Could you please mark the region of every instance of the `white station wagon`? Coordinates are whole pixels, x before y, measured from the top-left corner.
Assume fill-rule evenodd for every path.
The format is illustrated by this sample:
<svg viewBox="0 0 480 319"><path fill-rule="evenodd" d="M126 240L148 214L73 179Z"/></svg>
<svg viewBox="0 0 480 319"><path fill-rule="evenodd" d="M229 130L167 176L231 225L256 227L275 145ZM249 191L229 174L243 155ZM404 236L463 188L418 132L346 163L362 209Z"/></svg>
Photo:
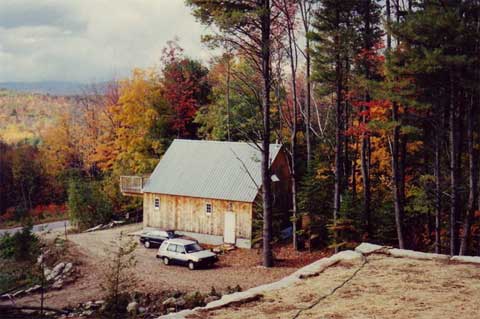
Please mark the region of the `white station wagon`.
<svg viewBox="0 0 480 319"><path fill-rule="evenodd" d="M191 240L176 238L173 239L165 240L161 245L157 253L157 258L161 258L166 266L167 265L175 263L186 265L188 265L189 269L193 270L201 266L212 266L218 259L217 255L211 251L203 248L196 242Z"/></svg>

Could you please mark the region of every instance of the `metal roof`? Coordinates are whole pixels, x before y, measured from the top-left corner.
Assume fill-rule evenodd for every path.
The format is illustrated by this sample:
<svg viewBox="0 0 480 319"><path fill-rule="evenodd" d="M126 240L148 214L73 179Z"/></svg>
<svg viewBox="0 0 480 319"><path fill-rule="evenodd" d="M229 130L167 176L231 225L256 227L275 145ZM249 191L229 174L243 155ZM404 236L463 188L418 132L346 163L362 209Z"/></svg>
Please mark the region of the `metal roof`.
<svg viewBox="0 0 480 319"><path fill-rule="evenodd" d="M261 185L261 152L255 145L244 142L230 142L187 140L175 139L168 149L143 188L143 192L226 200L248 202L254 202ZM270 144L270 163L276 158L281 148L281 144Z"/></svg>

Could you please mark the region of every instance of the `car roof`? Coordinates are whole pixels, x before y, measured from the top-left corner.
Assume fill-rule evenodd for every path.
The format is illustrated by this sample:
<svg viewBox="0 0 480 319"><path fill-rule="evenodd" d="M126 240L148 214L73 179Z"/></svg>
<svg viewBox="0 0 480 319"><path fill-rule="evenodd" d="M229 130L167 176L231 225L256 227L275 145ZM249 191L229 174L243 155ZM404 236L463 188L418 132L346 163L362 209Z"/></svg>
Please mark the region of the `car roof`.
<svg viewBox="0 0 480 319"><path fill-rule="evenodd" d="M186 239L178 238L174 238L176 239L170 239L166 241L169 243L180 245L187 245L196 243L196 241L194 241Z"/></svg>
<svg viewBox="0 0 480 319"><path fill-rule="evenodd" d="M168 229L160 229L151 228L147 229L144 229L142 233L146 234L147 233L164 232L168 233L170 232L174 232L174 230Z"/></svg>

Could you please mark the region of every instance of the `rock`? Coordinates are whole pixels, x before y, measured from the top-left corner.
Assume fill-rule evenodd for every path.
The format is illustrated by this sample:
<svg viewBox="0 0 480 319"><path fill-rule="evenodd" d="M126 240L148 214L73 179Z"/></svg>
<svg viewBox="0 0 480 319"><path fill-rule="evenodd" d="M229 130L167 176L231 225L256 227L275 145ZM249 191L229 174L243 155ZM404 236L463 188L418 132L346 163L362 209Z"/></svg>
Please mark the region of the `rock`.
<svg viewBox="0 0 480 319"><path fill-rule="evenodd" d="M389 254L394 257L402 257L415 259L424 260L448 260L450 256L432 253L426 253L409 250L399 249L394 248L389 250L388 249Z"/></svg>
<svg viewBox="0 0 480 319"><path fill-rule="evenodd" d="M40 289L41 287L41 285L36 285L32 287L31 287L26 290L25 289L25 293L32 293Z"/></svg>
<svg viewBox="0 0 480 319"><path fill-rule="evenodd" d="M234 245L227 245L226 248L227 251L231 251L236 249L236 246Z"/></svg>
<svg viewBox="0 0 480 319"><path fill-rule="evenodd" d="M86 230L83 232L91 232L103 229L105 226L102 224L100 224L96 226Z"/></svg>
<svg viewBox="0 0 480 319"><path fill-rule="evenodd" d="M182 307L185 306L186 302L184 298L181 297L179 298L175 301L175 305L178 307Z"/></svg>
<svg viewBox="0 0 480 319"><path fill-rule="evenodd" d="M466 263L473 263L480 264L480 257L470 256L454 256L449 260L454 261Z"/></svg>
<svg viewBox="0 0 480 319"><path fill-rule="evenodd" d="M58 263L53 269L52 272L57 273L57 274L61 273L65 266L65 263L63 262Z"/></svg>
<svg viewBox="0 0 480 319"><path fill-rule="evenodd" d="M88 309L92 308L93 302L91 301L89 301L84 304L84 309L88 310Z"/></svg>
<svg viewBox="0 0 480 319"><path fill-rule="evenodd" d="M37 260L37 264L40 265L42 262L43 264L44 259L44 255L42 254L38 256Z"/></svg>
<svg viewBox="0 0 480 319"><path fill-rule="evenodd" d="M327 258L322 258L298 270L290 276L286 277L279 281L269 284L257 287L256 288L258 291L261 287L265 288L268 287L268 290L273 290L283 288L283 285L287 284L296 277L297 278L304 279L312 277L317 275L322 272L329 267L339 262L345 261L349 261L363 258L363 254L349 250L347 250L333 255Z"/></svg>
<svg viewBox="0 0 480 319"><path fill-rule="evenodd" d="M46 278L47 281L50 281L54 279L60 275L61 275L62 272L65 266L65 263L61 262L60 262L53 268Z"/></svg>
<svg viewBox="0 0 480 319"><path fill-rule="evenodd" d="M96 303L94 304L98 305L102 305L106 302L103 300L98 300L94 302Z"/></svg>
<svg viewBox="0 0 480 319"><path fill-rule="evenodd" d="M126 307L128 313L136 313L138 312L138 308L139 306L137 302L135 301L131 302L127 305L127 309Z"/></svg>
<svg viewBox="0 0 480 319"><path fill-rule="evenodd" d="M388 249L386 246L382 246L368 243L363 243L361 244L355 248L355 251L362 254L367 255L375 253L388 253Z"/></svg>
<svg viewBox="0 0 480 319"><path fill-rule="evenodd" d="M73 264L71 263L66 263L62 273L65 274L69 273L72 269L73 268Z"/></svg>
<svg viewBox="0 0 480 319"><path fill-rule="evenodd" d="M176 311L176 309L172 307L171 307L167 309L167 313L171 313Z"/></svg>
<svg viewBox="0 0 480 319"><path fill-rule="evenodd" d="M93 310L85 310L87 311L83 311L81 314L81 316L85 316L88 317L92 315L93 314Z"/></svg>
<svg viewBox="0 0 480 319"><path fill-rule="evenodd" d="M214 301L218 300L221 298L218 296L209 296L204 299L205 304L207 304Z"/></svg>
<svg viewBox="0 0 480 319"><path fill-rule="evenodd" d="M145 313L147 309L144 307L139 307L138 310L139 313Z"/></svg>
<svg viewBox="0 0 480 319"><path fill-rule="evenodd" d="M61 279L56 280L54 283L53 283L51 287L54 289L61 289L63 286L63 280Z"/></svg>
<svg viewBox="0 0 480 319"><path fill-rule="evenodd" d="M50 275L51 271L52 270L46 267L44 269L44 276L47 277Z"/></svg>
<svg viewBox="0 0 480 319"><path fill-rule="evenodd" d="M167 307L170 306L175 305L176 301L177 300L173 297L171 297L169 298L164 301L163 301L162 305Z"/></svg>

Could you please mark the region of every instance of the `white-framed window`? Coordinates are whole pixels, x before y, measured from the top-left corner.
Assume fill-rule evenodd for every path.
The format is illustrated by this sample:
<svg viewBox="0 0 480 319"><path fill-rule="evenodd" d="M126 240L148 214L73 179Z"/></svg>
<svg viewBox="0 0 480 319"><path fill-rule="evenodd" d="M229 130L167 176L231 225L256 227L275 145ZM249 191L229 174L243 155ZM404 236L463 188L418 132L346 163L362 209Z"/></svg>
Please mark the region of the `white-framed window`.
<svg viewBox="0 0 480 319"><path fill-rule="evenodd" d="M213 211L213 207L212 203L208 202L205 205L205 212L207 215L211 215Z"/></svg>
<svg viewBox="0 0 480 319"><path fill-rule="evenodd" d="M155 197L154 200L154 208L156 209L160 209L160 201L159 197Z"/></svg>

